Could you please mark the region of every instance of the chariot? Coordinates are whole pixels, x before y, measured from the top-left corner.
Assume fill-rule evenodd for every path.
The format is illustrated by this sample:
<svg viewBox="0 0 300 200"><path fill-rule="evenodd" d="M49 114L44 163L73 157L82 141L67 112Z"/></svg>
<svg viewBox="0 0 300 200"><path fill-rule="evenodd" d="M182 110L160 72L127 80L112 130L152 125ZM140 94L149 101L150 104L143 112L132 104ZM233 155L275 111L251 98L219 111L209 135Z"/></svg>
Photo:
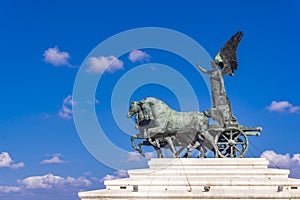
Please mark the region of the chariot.
<svg viewBox="0 0 300 200"><path fill-rule="evenodd" d="M229 124L224 128L216 124L209 125L209 133L214 136L215 140L215 143L217 147L216 152L214 152L218 154L218 157L225 157L223 158L232 157L244 157L246 152L248 149L249 143L248 136L259 136L262 129L261 127L247 127L243 126L236 122L233 123Z"/></svg>

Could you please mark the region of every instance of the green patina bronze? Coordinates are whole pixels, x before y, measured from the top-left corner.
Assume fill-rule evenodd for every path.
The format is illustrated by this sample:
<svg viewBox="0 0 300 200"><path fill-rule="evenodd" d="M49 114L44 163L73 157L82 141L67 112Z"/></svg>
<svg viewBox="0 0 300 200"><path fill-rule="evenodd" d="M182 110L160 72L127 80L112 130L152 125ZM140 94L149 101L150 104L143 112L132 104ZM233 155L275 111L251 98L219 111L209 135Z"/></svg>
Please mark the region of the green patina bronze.
<svg viewBox="0 0 300 200"><path fill-rule="evenodd" d="M201 112L178 112L168 107L165 103L158 99L151 97L146 98L138 102L131 102L127 116L130 118L135 115L136 123L136 128L140 133L131 137L132 147L143 155L142 149L142 145L153 146L156 151L159 158L163 157L161 148L169 148L172 152L172 157L177 157L186 149L185 157L191 157L192 151L197 148L200 157L205 157L207 150L213 150L215 157L244 157L248 148L248 136L259 136L262 129L261 127L245 127L239 124L233 115L231 105L229 99L226 94L225 86L223 76L228 75L233 76L238 65L236 55L237 47L243 36L243 32L238 31L224 45L211 62L212 70L205 69L199 65L196 65L200 71L210 76L212 100L212 107L208 110ZM208 117L217 122L217 124L208 124ZM143 139L137 147L134 141L135 139Z"/></svg>

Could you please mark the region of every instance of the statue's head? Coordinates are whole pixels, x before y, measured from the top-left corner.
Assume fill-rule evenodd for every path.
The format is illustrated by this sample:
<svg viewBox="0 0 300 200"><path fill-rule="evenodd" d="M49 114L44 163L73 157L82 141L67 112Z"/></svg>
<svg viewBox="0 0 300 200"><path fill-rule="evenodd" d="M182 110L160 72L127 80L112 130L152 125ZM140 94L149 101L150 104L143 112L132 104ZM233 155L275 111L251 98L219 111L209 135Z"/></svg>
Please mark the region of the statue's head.
<svg viewBox="0 0 300 200"><path fill-rule="evenodd" d="M130 107L128 113L127 112L127 117L130 118L136 114L138 113L141 108L140 106L140 102L135 101L131 101L130 103Z"/></svg>
<svg viewBox="0 0 300 200"><path fill-rule="evenodd" d="M211 61L212 68L215 69L219 69L219 64L214 61Z"/></svg>

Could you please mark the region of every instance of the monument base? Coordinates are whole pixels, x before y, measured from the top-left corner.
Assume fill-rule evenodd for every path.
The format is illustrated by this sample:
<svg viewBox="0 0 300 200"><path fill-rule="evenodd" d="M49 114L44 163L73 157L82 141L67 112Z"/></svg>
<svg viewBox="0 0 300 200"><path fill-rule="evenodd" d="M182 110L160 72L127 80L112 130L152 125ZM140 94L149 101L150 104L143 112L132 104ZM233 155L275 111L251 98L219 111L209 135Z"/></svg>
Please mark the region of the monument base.
<svg viewBox="0 0 300 200"><path fill-rule="evenodd" d="M300 199L300 179L288 178L290 171L285 169L276 169L268 168L268 161L264 158L207 158L203 159L195 158L169 158L155 159L148 161L149 168L143 169L128 170L129 178L114 180L107 180L104 182L106 189L83 192L78 193L81 200L128 199L170 199L174 200L181 199Z"/></svg>

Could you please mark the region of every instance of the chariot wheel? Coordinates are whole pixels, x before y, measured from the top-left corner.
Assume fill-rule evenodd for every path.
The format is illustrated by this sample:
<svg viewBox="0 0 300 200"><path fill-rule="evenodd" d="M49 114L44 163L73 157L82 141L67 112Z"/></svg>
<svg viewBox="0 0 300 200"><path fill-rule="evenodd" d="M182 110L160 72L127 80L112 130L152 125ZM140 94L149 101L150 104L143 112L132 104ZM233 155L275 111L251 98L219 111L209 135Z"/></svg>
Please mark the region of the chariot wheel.
<svg viewBox="0 0 300 200"><path fill-rule="evenodd" d="M235 128L226 128L225 130L218 133L215 138L215 143L217 147L218 148L216 153L217 153L219 157L226 158L231 158L236 157L240 158L244 157L245 154L248 148L248 140L247 136L241 129Z"/></svg>

